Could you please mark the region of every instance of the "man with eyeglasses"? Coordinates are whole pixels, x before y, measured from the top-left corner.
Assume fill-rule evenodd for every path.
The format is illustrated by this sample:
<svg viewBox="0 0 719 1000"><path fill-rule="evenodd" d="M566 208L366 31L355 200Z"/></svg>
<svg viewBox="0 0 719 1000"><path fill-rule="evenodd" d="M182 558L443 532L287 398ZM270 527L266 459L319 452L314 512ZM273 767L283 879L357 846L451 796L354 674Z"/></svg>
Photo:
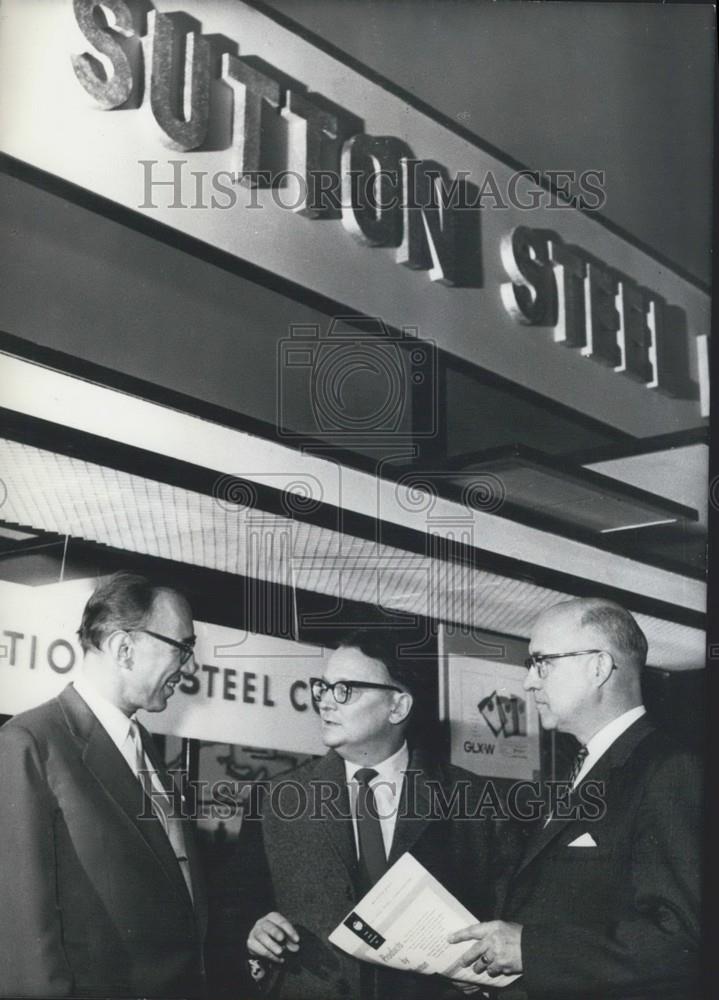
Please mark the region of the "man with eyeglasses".
<svg viewBox="0 0 719 1000"><path fill-rule="evenodd" d="M498 845L491 820L466 818L475 812L484 784L473 774L437 760L420 746L421 731L407 739L411 715L417 704L417 672L397 655L398 637L367 629L354 631L329 657L324 676L312 679L311 686L327 754L278 779L287 789L286 799L267 795L262 824L262 843L244 855L256 877L255 891L247 890L255 911L247 940L251 970L259 991L290 1000L375 1000L434 1000L446 994L461 995L445 979L381 969L355 959L330 945L327 938L352 907L404 852L409 851L476 915L488 917L494 912L493 884L499 869ZM307 804L300 815L286 818L275 804L298 797Z"/></svg>
<svg viewBox="0 0 719 1000"><path fill-rule="evenodd" d="M525 689L533 693L543 727L573 734L581 745L569 781L569 795L531 836L523 858L512 877L502 919L475 925L453 935L451 940L473 942L464 962L490 974L521 973L522 979L498 995L543 1000L686 1000L698 996L701 772L694 757L652 726L641 703L641 672L647 657L647 640L631 614L615 603L598 599L580 599L558 604L539 616L532 631ZM583 783L593 782L602 807L597 814L581 809Z"/></svg>
<svg viewBox="0 0 719 1000"><path fill-rule="evenodd" d="M140 709L153 713L164 710L183 674L194 672L194 633L190 606L180 594L135 574L117 572L99 585L86 604L78 633L84 654L81 674L54 699L12 718L0 731L0 996L202 997L204 993L203 942L206 908L197 855L178 789L162 766L150 736L134 715Z"/></svg>

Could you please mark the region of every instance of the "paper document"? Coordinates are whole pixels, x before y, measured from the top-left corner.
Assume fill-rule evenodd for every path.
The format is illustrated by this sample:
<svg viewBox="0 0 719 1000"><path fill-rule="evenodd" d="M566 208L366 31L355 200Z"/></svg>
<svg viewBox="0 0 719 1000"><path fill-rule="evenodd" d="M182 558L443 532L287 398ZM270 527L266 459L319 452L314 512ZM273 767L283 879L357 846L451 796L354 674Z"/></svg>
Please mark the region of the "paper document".
<svg viewBox="0 0 719 1000"><path fill-rule="evenodd" d="M448 934L478 922L476 918L432 875L410 853L405 853L355 906L329 937L330 942L356 958L397 969L430 975L437 974L453 979L484 986L503 987L518 979L518 975L503 975L492 977L485 973L479 974L461 964L461 959L472 946L472 942L448 943Z"/></svg>

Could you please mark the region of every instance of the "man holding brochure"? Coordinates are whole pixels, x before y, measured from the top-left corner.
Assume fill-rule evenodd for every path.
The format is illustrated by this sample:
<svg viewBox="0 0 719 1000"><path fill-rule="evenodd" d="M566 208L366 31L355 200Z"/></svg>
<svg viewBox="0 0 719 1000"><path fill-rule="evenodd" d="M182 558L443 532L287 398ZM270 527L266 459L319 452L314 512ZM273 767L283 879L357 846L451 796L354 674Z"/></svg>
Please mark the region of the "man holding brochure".
<svg viewBox="0 0 719 1000"><path fill-rule="evenodd" d="M311 682L327 754L281 777L264 798L261 849L249 863L256 874L256 916L247 938L250 970L260 993L270 991L289 1000L385 1000L434 1000L455 988L444 978L386 969L356 959L330 944L328 938L355 905L401 855L408 851L480 920L494 913L492 884L500 863L492 822L466 818L480 800L483 783L468 771L430 759L417 747L408 747L405 737L413 706L413 678L409 666L396 656L395 644L370 629L353 633L329 658L324 676Z"/></svg>
<svg viewBox="0 0 719 1000"><path fill-rule="evenodd" d="M543 727L572 733L581 744L570 780L569 800L557 803L545 824L535 831L514 874L500 920L477 924L450 936L452 943L474 941L464 963L490 975L519 973L523 976L502 995L540 1000L661 1000L689 1000L697 995L700 892L700 776L697 761L651 725L642 706L640 675L647 656L647 641L633 617L620 606L600 599L581 599L558 604L539 616L532 633L525 690L533 691ZM592 819L576 808L578 786L588 779L599 784L604 808Z"/></svg>

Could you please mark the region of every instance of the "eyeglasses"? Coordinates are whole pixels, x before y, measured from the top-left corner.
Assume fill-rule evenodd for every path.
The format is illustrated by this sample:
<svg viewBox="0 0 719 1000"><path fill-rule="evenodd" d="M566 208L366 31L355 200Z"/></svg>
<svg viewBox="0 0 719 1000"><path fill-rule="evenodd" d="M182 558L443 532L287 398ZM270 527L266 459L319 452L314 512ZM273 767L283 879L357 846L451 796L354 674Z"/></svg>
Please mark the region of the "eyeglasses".
<svg viewBox="0 0 719 1000"><path fill-rule="evenodd" d="M184 666L194 655L194 647L197 637L193 637L191 641L181 641L147 629L140 628L130 630L136 632L141 632L166 643L176 648L180 651L179 663L180 667ZM185 672L193 675L197 669L197 664L193 658L191 669Z"/></svg>
<svg viewBox="0 0 719 1000"><path fill-rule="evenodd" d="M401 688L391 685L357 681L339 681L331 683L319 678L310 678L310 687L312 698L316 703L320 702L323 696L327 691L331 691L336 704L344 704L348 702L354 689L378 689L395 691L401 693Z"/></svg>
<svg viewBox="0 0 719 1000"><path fill-rule="evenodd" d="M548 675L551 661L558 659L577 656L601 653L607 651L598 649L585 650L554 654L540 654L532 655L525 659L524 663L527 671L534 667L540 679L545 679ZM617 669L614 663L612 669Z"/></svg>

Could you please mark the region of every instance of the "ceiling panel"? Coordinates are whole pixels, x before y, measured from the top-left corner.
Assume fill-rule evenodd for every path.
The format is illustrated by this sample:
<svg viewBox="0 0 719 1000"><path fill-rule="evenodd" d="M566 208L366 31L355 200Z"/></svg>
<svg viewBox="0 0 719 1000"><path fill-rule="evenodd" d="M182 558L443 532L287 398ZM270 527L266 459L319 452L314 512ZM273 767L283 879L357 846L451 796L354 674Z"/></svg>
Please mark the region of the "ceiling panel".
<svg viewBox="0 0 719 1000"><path fill-rule="evenodd" d="M10 528L41 530L136 552L435 618L464 626L527 638L537 613L571 595L463 563L407 551L205 495L13 441L0 441L0 464L8 494L1 515ZM698 668L704 663L704 636L700 630L646 615L636 615L650 642L650 663L669 669Z"/></svg>

